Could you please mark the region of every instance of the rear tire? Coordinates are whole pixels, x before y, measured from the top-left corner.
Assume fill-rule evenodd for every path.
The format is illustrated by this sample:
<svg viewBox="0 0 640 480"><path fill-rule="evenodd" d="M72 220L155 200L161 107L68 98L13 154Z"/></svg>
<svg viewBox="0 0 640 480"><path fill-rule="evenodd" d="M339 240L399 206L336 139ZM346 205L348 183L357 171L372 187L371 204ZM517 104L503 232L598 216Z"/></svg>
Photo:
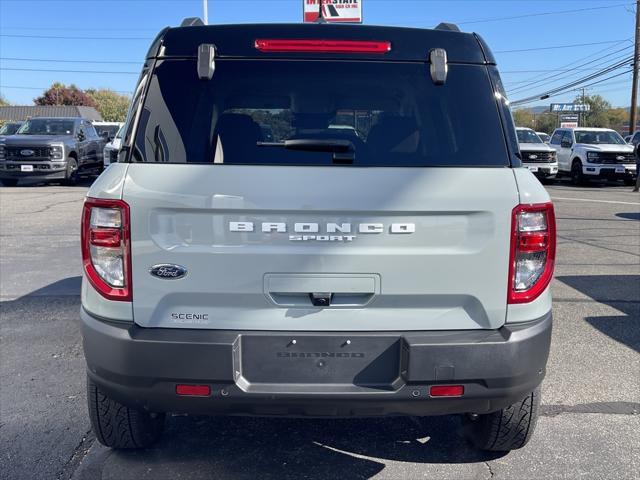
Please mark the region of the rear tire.
<svg viewBox="0 0 640 480"><path fill-rule="evenodd" d="M475 418L465 417L464 422L464 430L469 441L476 447L483 450L505 452L524 447L530 439L536 426L540 403L540 386L521 401L496 412L476 416Z"/></svg>
<svg viewBox="0 0 640 480"><path fill-rule="evenodd" d="M159 439L163 432L165 415L161 414L153 415L147 412L127 407L108 397L87 377L87 397L89 414L92 427L98 441L105 446L118 449L132 449L149 447Z"/></svg>
<svg viewBox="0 0 640 480"><path fill-rule="evenodd" d="M7 187L14 187L18 184L18 180L16 179L4 179L3 181L2 179L2 184Z"/></svg>
<svg viewBox="0 0 640 480"><path fill-rule="evenodd" d="M75 158L71 157L67 157L67 167L63 184L68 186L72 186L77 184L78 178L78 164Z"/></svg>

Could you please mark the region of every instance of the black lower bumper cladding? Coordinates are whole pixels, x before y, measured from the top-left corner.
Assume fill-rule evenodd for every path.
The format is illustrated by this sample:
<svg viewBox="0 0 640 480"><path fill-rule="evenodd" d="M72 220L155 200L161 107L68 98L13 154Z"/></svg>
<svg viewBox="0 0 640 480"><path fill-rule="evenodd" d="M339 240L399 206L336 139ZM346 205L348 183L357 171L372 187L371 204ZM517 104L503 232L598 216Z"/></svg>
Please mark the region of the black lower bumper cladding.
<svg viewBox="0 0 640 480"><path fill-rule="evenodd" d="M506 325L496 330L435 331L419 332L274 332L143 328L130 323L113 323L96 318L84 310L81 312L84 347L90 378L108 395L126 405L156 412L312 416L431 415L460 413L485 413L497 410L522 399L542 382L549 351L552 321L551 313L530 322ZM430 388L435 385L458 385L464 388L463 396L436 399L430 396ZM179 385L208 385L211 394L203 397L178 395L175 388Z"/></svg>

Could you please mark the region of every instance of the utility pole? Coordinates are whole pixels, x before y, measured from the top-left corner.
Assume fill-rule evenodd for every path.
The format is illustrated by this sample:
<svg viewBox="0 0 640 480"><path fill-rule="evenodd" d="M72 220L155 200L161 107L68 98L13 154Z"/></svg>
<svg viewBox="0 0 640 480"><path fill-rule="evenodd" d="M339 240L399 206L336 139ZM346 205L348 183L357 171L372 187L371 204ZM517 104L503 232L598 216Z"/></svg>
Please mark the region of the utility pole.
<svg viewBox="0 0 640 480"><path fill-rule="evenodd" d="M584 127L586 122L585 121L586 112L582 111L579 114L579 119L583 120L581 121L582 125L578 124L578 126L580 126ZM585 105L585 87L583 87L582 90L582 105Z"/></svg>
<svg viewBox="0 0 640 480"><path fill-rule="evenodd" d="M629 133L630 135L634 133L637 119L637 103L638 81L639 58L640 54L640 0L636 0L636 13L635 36L635 45L633 67L632 91L630 112Z"/></svg>
<svg viewBox="0 0 640 480"><path fill-rule="evenodd" d="M205 25L208 25L208 0L203 0L203 21Z"/></svg>

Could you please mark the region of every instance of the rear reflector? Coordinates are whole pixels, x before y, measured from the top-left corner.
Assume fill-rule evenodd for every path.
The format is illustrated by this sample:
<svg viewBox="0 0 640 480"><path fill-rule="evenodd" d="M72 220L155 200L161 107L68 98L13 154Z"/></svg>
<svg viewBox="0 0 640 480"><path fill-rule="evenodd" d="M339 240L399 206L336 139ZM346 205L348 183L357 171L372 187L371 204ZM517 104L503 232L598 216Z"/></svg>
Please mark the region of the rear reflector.
<svg viewBox="0 0 640 480"><path fill-rule="evenodd" d="M206 385L197 385L177 384L176 387L176 394L183 396L208 396L211 394L211 390L210 386Z"/></svg>
<svg viewBox="0 0 640 480"><path fill-rule="evenodd" d="M430 397L458 397L464 395L464 386L460 385L440 385L436 386L430 386Z"/></svg>
<svg viewBox="0 0 640 480"><path fill-rule="evenodd" d="M121 240L121 232L119 228L102 228L98 229L90 229L90 244L93 245L98 246L115 248L120 246Z"/></svg>
<svg viewBox="0 0 640 480"><path fill-rule="evenodd" d="M276 39L257 39L255 42L255 48L262 52L304 52L327 53L342 53L383 54L388 53L391 49L391 42L387 41L363 41L341 40L298 40Z"/></svg>

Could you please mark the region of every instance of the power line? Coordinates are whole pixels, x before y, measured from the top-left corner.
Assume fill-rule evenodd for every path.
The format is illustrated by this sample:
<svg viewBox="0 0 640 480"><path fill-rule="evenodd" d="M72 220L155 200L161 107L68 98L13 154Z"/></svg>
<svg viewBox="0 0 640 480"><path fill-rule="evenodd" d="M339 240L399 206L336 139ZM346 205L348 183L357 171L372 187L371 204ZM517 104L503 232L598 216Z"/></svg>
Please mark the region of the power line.
<svg viewBox="0 0 640 480"><path fill-rule="evenodd" d="M0 57L0 60L17 61L44 62L69 63L78 63L101 64L129 64L142 65L143 61L124 61L90 60L80 60L58 59L23 58L15 57Z"/></svg>
<svg viewBox="0 0 640 480"><path fill-rule="evenodd" d="M520 49L497 51L492 52L494 53L515 53L545 50L560 49L587 46L600 45L607 44L620 43L628 39L623 39L621 40L614 40L599 42L586 43L574 44L558 45L554 46L540 47L524 49Z"/></svg>
<svg viewBox="0 0 640 480"><path fill-rule="evenodd" d="M628 73L632 70L627 70L601 80L583 85L584 83L616 70L624 66L626 62L621 62L604 69L598 73L590 75L566 85L559 87L522 99L516 100L511 102L511 105L515 106L533 102L544 99L574 90L574 87L580 86L585 88Z"/></svg>
<svg viewBox="0 0 640 480"><path fill-rule="evenodd" d="M599 69L595 67L590 68L574 69L552 69L530 70L500 70L500 75L507 74L532 73L549 73L558 72L562 73L566 72L585 71L595 71ZM518 81L514 81L506 82L507 84L511 84L528 82L530 80L520 80Z"/></svg>
<svg viewBox="0 0 640 480"><path fill-rule="evenodd" d="M613 58L614 63L610 63L603 65L604 62L598 63L602 66L595 72L597 73L614 65L620 65L618 69L631 64L634 57L628 56ZM534 82L537 84L534 88L541 88L547 86L546 88L553 89L553 85L561 81L573 81L577 77L573 73L568 75L564 75L553 80L542 82ZM533 89L529 85L515 87L508 91L508 95L512 96L515 94L523 94L524 91Z"/></svg>
<svg viewBox="0 0 640 480"><path fill-rule="evenodd" d="M48 90L51 87L36 87L22 86L4 85L0 85L0 88L11 89L33 90L44 91ZM130 95L134 92L130 91L126 91L112 90L113 92Z"/></svg>
<svg viewBox="0 0 640 480"><path fill-rule="evenodd" d="M596 63L595 67L601 65L600 61L605 59L605 62L611 61L611 56L631 49L631 45L592 59L586 62L578 63L610 49L611 47L601 50L591 55L585 56L566 65L566 67L573 66L571 70L587 66ZM540 78L541 77L534 77L530 79L532 81L520 86L514 88L510 90L510 94L534 85L542 85L552 83L565 78L574 76L572 72L568 75L561 73L556 73L556 74ZM621 56L616 56L614 61L623 57Z"/></svg>
<svg viewBox="0 0 640 480"><path fill-rule="evenodd" d="M47 69L25 68L14 68L0 67L0 71L20 71L43 72L66 73L80 73L103 74L124 74L139 75L141 72L123 71L110 71L88 70L77 70L55 69Z"/></svg>
<svg viewBox="0 0 640 480"><path fill-rule="evenodd" d="M152 37L97 37L75 36L65 36L43 35L33 35L11 34L0 34L0 37L17 38L51 39L78 40L110 40L125 41L143 40L148 41L152 40Z"/></svg>
<svg viewBox="0 0 640 480"><path fill-rule="evenodd" d="M568 10L548 12L532 13L514 16L498 17L489 18L477 20L462 21L454 22L459 25L483 23L497 21L509 20L542 16L556 15L563 14L574 13L620 7L632 5L634 3L621 3L619 4L611 5Z"/></svg>

